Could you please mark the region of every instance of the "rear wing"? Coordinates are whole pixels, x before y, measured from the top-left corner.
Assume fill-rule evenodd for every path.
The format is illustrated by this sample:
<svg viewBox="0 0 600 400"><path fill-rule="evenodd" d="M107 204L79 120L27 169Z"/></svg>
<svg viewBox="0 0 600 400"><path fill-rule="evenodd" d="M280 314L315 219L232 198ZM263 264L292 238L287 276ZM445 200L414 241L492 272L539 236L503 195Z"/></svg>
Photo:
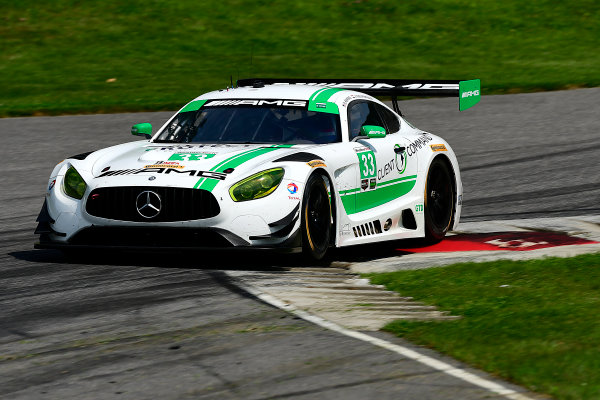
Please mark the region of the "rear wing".
<svg viewBox="0 0 600 400"><path fill-rule="evenodd" d="M374 96L391 96L395 111L399 112L397 101L397 96L420 96L431 97L435 96L454 97L459 97L459 111L466 110L480 101L481 93L479 79L461 81L457 80L403 80L387 79L375 80L353 79L284 79L262 78L252 78L237 80L238 87L270 85L282 85L293 84L317 86L324 86L332 88L347 89L357 91Z"/></svg>

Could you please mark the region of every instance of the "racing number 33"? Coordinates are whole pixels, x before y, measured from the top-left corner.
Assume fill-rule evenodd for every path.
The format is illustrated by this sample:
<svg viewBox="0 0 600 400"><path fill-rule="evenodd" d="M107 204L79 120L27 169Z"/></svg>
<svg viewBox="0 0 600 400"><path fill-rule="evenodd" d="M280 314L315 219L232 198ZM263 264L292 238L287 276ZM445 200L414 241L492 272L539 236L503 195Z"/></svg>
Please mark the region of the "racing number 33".
<svg viewBox="0 0 600 400"><path fill-rule="evenodd" d="M376 177L376 173L377 169L376 166L376 162L373 151L368 151L366 152L362 152L357 154L359 161L360 167L361 179Z"/></svg>
<svg viewBox="0 0 600 400"><path fill-rule="evenodd" d="M180 161L197 161L214 157L216 155L213 153L174 153L169 159L169 160Z"/></svg>

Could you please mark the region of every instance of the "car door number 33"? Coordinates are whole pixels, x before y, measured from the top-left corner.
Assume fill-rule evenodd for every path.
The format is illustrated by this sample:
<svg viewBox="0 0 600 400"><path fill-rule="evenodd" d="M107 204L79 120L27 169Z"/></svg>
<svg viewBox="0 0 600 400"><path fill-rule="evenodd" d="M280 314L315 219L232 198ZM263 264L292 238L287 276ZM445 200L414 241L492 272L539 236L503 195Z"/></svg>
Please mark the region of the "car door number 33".
<svg viewBox="0 0 600 400"><path fill-rule="evenodd" d="M360 165L361 178L368 178L376 176L376 163L373 151L369 151L367 152L363 152L358 154Z"/></svg>

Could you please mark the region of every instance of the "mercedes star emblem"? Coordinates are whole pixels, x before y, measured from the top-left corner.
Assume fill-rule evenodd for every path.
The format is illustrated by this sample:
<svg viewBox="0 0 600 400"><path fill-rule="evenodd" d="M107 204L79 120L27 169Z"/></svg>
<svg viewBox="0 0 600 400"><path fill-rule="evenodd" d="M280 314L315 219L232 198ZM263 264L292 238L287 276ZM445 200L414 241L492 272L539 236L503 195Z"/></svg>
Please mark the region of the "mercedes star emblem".
<svg viewBox="0 0 600 400"><path fill-rule="evenodd" d="M161 209L161 200L160 196L156 193L152 191L143 191L137 196L136 203L136 207L138 212L142 217L147 218L151 218L155 217L160 213Z"/></svg>

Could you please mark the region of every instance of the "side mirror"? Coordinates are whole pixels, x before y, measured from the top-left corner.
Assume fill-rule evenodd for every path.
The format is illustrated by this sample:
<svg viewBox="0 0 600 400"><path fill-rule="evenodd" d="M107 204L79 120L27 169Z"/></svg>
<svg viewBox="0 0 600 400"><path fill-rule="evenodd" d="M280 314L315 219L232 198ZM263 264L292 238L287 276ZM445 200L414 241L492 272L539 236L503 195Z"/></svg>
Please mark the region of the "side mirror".
<svg viewBox="0 0 600 400"><path fill-rule="evenodd" d="M138 123L140 124L133 125L131 129L131 134L137 136L143 136L148 139L150 139L152 135L152 125L149 123Z"/></svg>
<svg viewBox="0 0 600 400"><path fill-rule="evenodd" d="M361 127L361 135L364 136L368 136L368 138L382 138L386 137L386 132L384 128L379 126L371 125L365 125Z"/></svg>

